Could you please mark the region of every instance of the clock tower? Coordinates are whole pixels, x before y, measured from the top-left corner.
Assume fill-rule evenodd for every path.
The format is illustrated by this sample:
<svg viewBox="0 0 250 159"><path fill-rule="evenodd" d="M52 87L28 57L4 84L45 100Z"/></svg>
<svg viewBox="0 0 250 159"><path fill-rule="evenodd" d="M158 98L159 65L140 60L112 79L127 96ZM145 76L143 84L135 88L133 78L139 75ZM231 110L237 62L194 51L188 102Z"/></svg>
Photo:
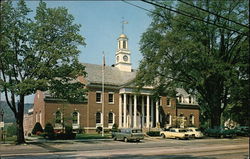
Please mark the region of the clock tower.
<svg viewBox="0 0 250 159"><path fill-rule="evenodd" d="M115 67L119 68L122 71L131 72L131 64L130 51L128 49L128 39L126 35L125 34L121 34L117 40L118 40L118 48L116 52L116 63Z"/></svg>

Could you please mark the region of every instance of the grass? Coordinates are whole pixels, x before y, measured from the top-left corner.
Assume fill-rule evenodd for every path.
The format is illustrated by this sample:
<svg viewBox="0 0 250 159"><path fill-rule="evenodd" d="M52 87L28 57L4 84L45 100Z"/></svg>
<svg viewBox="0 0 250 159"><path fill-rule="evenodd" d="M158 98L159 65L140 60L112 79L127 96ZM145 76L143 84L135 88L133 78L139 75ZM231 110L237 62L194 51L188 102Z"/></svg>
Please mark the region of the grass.
<svg viewBox="0 0 250 159"><path fill-rule="evenodd" d="M76 134L76 139L110 139L111 138L111 134L104 134L104 136L101 135L103 134Z"/></svg>
<svg viewBox="0 0 250 159"><path fill-rule="evenodd" d="M5 143L14 144L16 142L17 138L16 136L6 137L6 135L3 141L0 139L0 143Z"/></svg>

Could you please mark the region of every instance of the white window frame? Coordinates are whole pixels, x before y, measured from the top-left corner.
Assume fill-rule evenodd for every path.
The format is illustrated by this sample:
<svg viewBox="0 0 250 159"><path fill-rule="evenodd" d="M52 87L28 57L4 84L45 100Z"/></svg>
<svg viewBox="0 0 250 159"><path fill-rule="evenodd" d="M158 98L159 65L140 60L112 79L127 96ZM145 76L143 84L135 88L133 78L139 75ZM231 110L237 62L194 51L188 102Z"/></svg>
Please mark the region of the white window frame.
<svg viewBox="0 0 250 159"><path fill-rule="evenodd" d="M80 113L78 111L74 111L73 110L72 117L73 118L73 113L77 112L75 113L77 113L77 123L73 123L73 121L72 119L72 124L76 124L79 125L80 123Z"/></svg>
<svg viewBox="0 0 250 159"><path fill-rule="evenodd" d="M96 91L96 97L95 95L96 99L95 97L96 103L102 103L102 92L100 91ZM100 101L97 101L97 93L100 93Z"/></svg>
<svg viewBox="0 0 250 159"><path fill-rule="evenodd" d="M102 112L96 112L95 116L95 123L98 124L102 124ZM100 123L98 123L96 122L97 120L97 113L100 113Z"/></svg>
<svg viewBox="0 0 250 159"><path fill-rule="evenodd" d="M171 107L171 98L168 98L167 96L166 101L166 105L169 107ZM169 103L168 105L168 101L169 99Z"/></svg>
<svg viewBox="0 0 250 159"><path fill-rule="evenodd" d="M109 104L114 104L114 92L109 92L108 95L108 100ZM112 94L113 96L113 102L110 102L109 99L109 95Z"/></svg>

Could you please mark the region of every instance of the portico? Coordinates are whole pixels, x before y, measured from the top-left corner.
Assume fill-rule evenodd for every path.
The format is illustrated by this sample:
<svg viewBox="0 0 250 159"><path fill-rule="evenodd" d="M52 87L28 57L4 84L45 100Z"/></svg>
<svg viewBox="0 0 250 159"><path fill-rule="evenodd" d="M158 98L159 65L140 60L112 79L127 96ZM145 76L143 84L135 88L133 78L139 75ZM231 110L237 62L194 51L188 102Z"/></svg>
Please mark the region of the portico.
<svg viewBox="0 0 250 159"><path fill-rule="evenodd" d="M128 88L124 88L120 90L119 97L119 127L122 128L152 128L156 127L158 122L159 122L159 108L158 104L159 102L154 100L150 94L150 90L143 90L139 93L136 93L131 90L133 89Z"/></svg>

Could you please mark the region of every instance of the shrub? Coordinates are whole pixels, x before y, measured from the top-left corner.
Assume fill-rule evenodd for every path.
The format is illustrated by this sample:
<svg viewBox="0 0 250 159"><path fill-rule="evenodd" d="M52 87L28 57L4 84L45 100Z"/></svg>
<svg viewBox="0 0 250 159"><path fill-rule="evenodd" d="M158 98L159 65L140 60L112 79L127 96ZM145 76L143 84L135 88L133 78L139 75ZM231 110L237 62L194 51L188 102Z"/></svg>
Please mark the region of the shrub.
<svg viewBox="0 0 250 159"><path fill-rule="evenodd" d="M160 131L150 131L146 133L147 135L152 136L160 136Z"/></svg>
<svg viewBox="0 0 250 159"><path fill-rule="evenodd" d="M45 136L46 136L50 139L55 139L55 134L54 129L51 123L47 123L45 126L44 133L45 131Z"/></svg>
<svg viewBox="0 0 250 159"><path fill-rule="evenodd" d="M73 130L72 125L66 125L65 128L65 134L69 135L73 133Z"/></svg>
<svg viewBox="0 0 250 159"><path fill-rule="evenodd" d="M112 131L113 132L117 132L118 128L118 126L115 122L115 124L113 124L111 132Z"/></svg>
<svg viewBox="0 0 250 159"><path fill-rule="evenodd" d="M78 131L79 134L85 133L85 132L84 128L79 128Z"/></svg>
<svg viewBox="0 0 250 159"><path fill-rule="evenodd" d="M11 125L7 127L7 137L11 137L16 135L17 133L17 127L15 123L11 124Z"/></svg>
<svg viewBox="0 0 250 159"><path fill-rule="evenodd" d="M96 131L99 135L102 131L102 127L97 127L96 130Z"/></svg>
<svg viewBox="0 0 250 159"><path fill-rule="evenodd" d="M41 124L38 122L34 125L34 127L32 131L33 136L34 135L38 135L42 133L43 131Z"/></svg>

